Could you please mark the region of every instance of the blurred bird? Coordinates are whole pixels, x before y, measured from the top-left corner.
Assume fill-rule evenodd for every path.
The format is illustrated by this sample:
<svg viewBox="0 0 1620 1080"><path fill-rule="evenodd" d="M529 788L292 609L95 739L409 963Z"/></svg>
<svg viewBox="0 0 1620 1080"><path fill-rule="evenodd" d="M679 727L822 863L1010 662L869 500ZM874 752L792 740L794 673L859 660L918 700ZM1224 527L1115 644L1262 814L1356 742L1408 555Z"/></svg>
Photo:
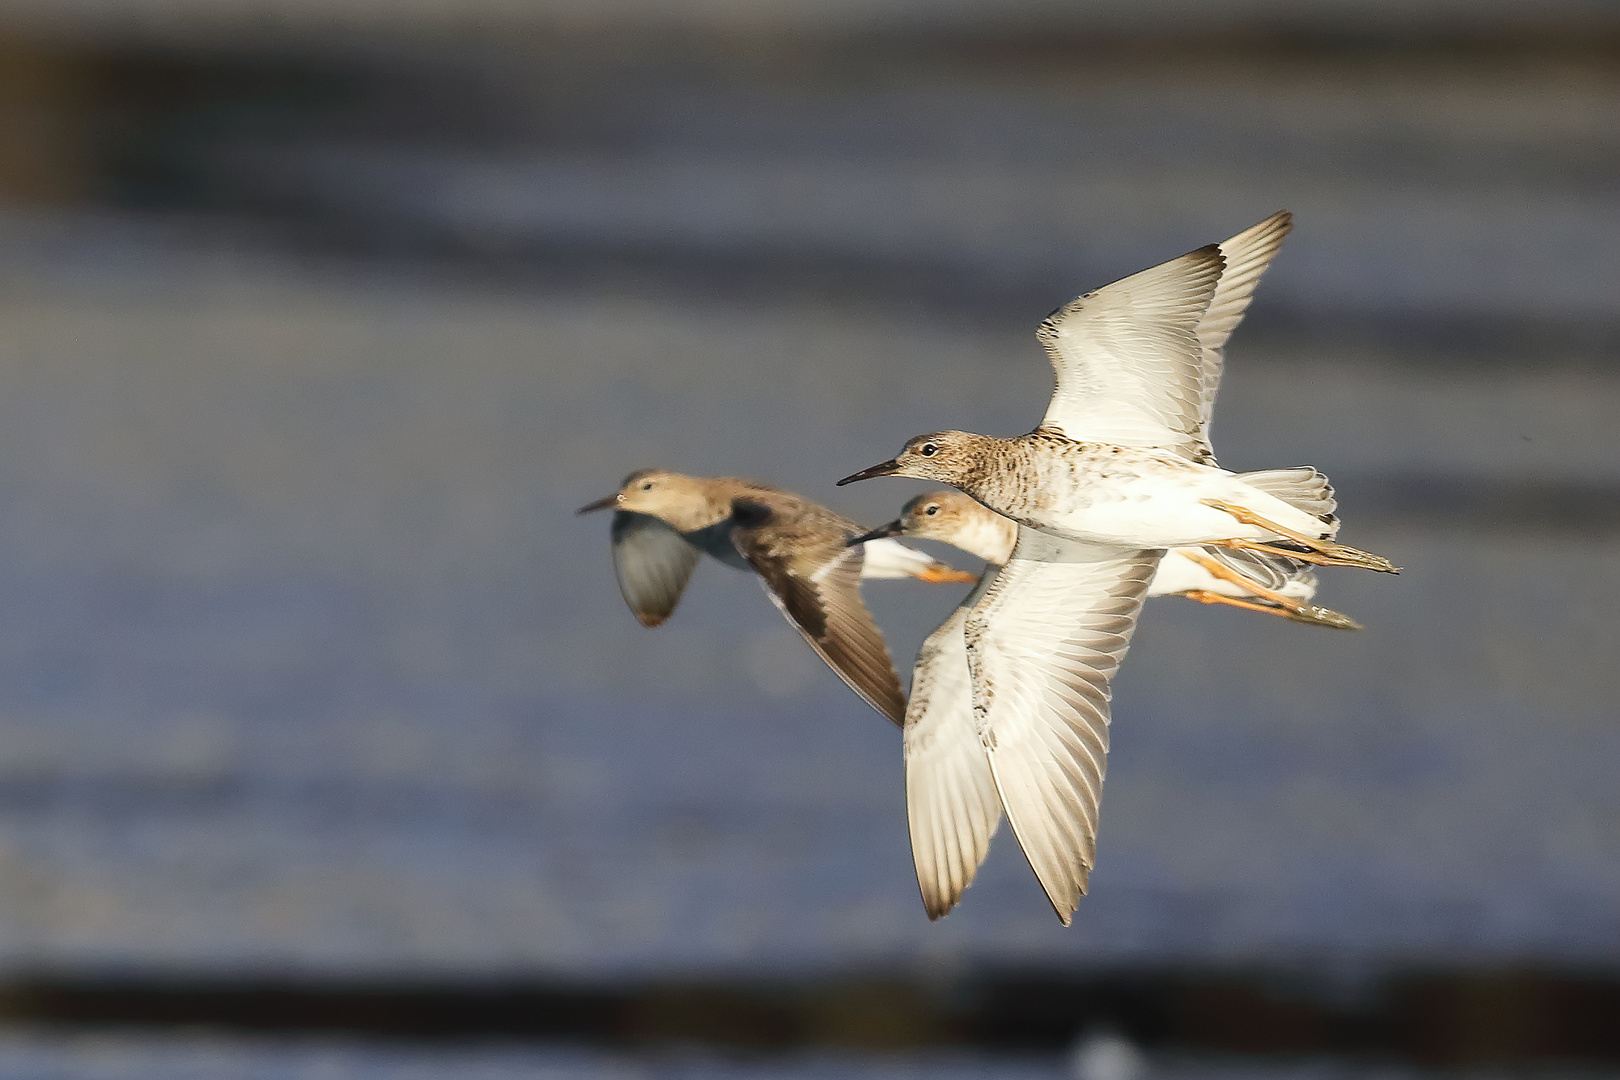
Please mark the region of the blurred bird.
<svg viewBox="0 0 1620 1080"><path fill-rule="evenodd" d="M863 531L860 526L815 503L785 491L738 478L699 478L661 470L644 470L629 474L618 492L579 509L580 515L612 507L611 547L617 579L626 603L643 626L658 626L672 614L702 553L735 568L754 570L770 598L835 673L872 706L898 724L904 719L905 699L883 638L861 599L860 579L912 577L929 582L972 582L977 578L894 540L851 547L846 542Z"/></svg>
<svg viewBox="0 0 1620 1080"><path fill-rule="evenodd" d="M1022 848L1061 921L1068 924L1094 865L1098 810L1107 754L1111 679L1124 656L1163 549L1213 545L1296 560L1396 572L1388 560L1336 543L1335 503L1327 479L1310 467L1237 475L1216 467L1206 432L1221 372L1224 345L1248 306L1254 287L1292 224L1284 211L1235 236L1079 297L1046 318L1037 333L1054 367L1057 386L1042 425L1026 437L1004 439L953 431L915 437L897 457L840 480L839 485L886 474L947 482L1018 524L1018 537L1005 565L975 588L962 623L975 725L994 789ZM972 878L989 837L980 827L988 813L982 771L964 750L942 767L935 836L940 844L939 901L947 911Z"/></svg>

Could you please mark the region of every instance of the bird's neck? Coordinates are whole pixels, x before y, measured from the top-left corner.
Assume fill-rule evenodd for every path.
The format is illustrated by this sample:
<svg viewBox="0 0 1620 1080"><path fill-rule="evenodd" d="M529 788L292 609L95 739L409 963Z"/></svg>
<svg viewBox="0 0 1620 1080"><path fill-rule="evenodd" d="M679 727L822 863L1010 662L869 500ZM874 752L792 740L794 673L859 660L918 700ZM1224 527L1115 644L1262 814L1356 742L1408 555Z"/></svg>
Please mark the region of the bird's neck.
<svg viewBox="0 0 1620 1080"><path fill-rule="evenodd" d="M1017 538L1017 524L1009 519L987 510L963 526L952 541L953 545L989 563L1003 566L1009 559Z"/></svg>
<svg viewBox="0 0 1620 1080"><path fill-rule="evenodd" d="M1005 439L983 436L983 442L973 460L953 482L955 486L998 514L1017 518L1029 500L1029 494L1042 488L1036 465L1028 451L1029 441L1042 439L1042 432L1037 432L1015 439ZM997 545L1006 544L1004 558L986 560L1004 564L1016 539L1016 525L1002 518L1004 526L1010 527L1004 537L997 537Z"/></svg>
<svg viewBox="0 0 1620 1080"><path fill-rule="evenodd" d="M1022 464L1016 446L1017 441L987 436L977 436L980 441L972 458L961 465L958 474L949 481L961 490L983 501L982 493L1002 482L1007 475Z"/></svg>

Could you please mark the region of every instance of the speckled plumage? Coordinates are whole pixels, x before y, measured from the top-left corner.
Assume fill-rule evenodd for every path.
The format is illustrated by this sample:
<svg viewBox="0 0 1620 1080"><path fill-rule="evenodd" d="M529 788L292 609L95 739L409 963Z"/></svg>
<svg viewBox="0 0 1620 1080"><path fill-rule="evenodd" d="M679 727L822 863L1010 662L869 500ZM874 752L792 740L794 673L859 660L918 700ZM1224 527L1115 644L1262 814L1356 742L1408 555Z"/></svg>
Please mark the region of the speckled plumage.
<svg viewBox="0 0 1620 1080"><path fill-rule="evenodd" d="M1020 533L1019 525L955 489L918 494L906 503L898 518L866 535L873 537L903 536L945 542L987 561L978 586L925 641L914 665L903 736L909 830L919 888L929 917L936 920L949 912L975 877L1002 817L1002 803L975 717L965 629L981 598L992 589L998 568L1010 560ZM1207 603L1206 593L1300 621L1342 628L1357 625L1344 616L1305 604L1315 591L1315 580L1307 565L1273 556L1222 549L1178 548L1165 553L1148 585L1145 596L1188 594ZM1217 560L1237 581L1212 573L1206 563ZM1292 607L1270 601L1265 594L1293 601Z"/></svg>
<svg viewBox="0 0 1620 1080"><path fill-rule="evenodd" d="M1110 678L1125 654L1142 599L1165 549L1215 544L1247 552L1392 570L1388 562L1330 541L1338 524L1326 478L1307 468L1239 476L1215 466L1206 431L1221 372L1224 346L1291 221L1281 212L1219 245L1209 245L1075 299L1044 319L1037 334L1053 365L1057 385L1038 429L1012 440L952 430L915 437L895 458L842 479L840 484L886 474L946 482L1019 525L1018 538L1003 569L983 582L963 622L975 730L1011 826L1058 915L1066 924L1087 887L1106 755ZM973 872L958 865L982 847L975 831L953 845L928 834L931 849L916 854L930 915L953 904ZM957 768L956 819L974 812L979 783ZM929 805L951 806L950 790L929 791ZM943 873L935 863L943 854L955 859Z"/></svg>

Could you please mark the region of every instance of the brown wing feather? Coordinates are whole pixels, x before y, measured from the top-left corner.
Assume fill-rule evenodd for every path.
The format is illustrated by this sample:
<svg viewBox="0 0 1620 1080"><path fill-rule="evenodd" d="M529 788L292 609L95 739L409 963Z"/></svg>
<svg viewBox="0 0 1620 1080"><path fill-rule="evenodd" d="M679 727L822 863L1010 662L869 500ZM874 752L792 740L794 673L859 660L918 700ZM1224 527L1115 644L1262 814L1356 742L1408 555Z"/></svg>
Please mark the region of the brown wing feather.
<svg viewBox="0 0 1620 1080"><path fill-rule="evenodd" d="M751 524L733 530L733 543L757 572L768 595L833 671L865 700L897 725L903 724L906 702L897 673L883 638L860 596L859 578L864 556L861 546L844 547L845 537L855 533L827 511L825 522L801 519L777 524L776 515L750 509L736 517ZM806 535L806 530L817 526L829 536Z"/></svg>

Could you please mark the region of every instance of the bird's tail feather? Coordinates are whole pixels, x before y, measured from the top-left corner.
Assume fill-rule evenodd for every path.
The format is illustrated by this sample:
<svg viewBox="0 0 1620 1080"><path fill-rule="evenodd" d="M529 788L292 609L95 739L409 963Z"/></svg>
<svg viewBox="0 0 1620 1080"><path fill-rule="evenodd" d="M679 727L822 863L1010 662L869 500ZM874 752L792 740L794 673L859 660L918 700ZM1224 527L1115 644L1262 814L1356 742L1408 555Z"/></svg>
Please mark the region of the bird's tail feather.
<svg viewBox="0 0 1620 1080"><path fill-rule="evenodd" d="M1304 466L1293 468L1261 471L1239 474L1239 479L1251 486L1275 497L1304 512L1312 515L1330 527L1327 537L1335 536L1338 524L1334 491L1327 477L1312 467Z"/></svg>

